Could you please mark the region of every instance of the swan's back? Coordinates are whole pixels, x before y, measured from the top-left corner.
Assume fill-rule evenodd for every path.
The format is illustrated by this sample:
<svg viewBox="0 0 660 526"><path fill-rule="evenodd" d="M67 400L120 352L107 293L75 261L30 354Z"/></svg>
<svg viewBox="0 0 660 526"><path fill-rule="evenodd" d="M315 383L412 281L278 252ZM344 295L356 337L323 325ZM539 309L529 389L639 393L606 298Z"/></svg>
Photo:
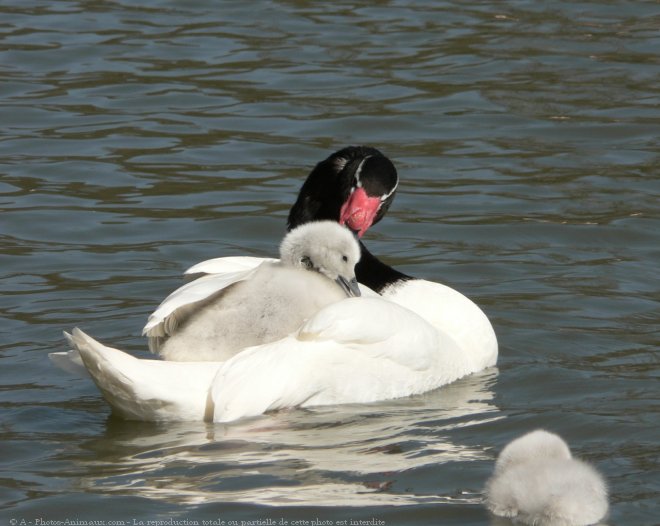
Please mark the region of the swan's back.
<svg viewBox="0 0 660 526"><path fill-rule="evenodd" d="M160 354L164 359L178 361L224 361L245 348L277 340L296 330L310 316L325 306L346 297L343 291L336 285L317 273L289 268L277 263L264 263L257 270L250 280L237 283L222 291L203 306L197 309L161 347Z"/></svg>
<svg viewBox="0 0 660 526"><path fill-rule="evenodd" d="M349 231L332 221L305 224L290 232L281 243L281 261L266 261L254 270L237 273L238 281L232 282L218 278L219 290L214 291L205 280L213 280L213 277L200 278L200 287L204 287L202 294L193 294L197 290L194 282L182 288L189 297L207 296L190 304L179 298L175 309L159 328L164 332L158 351L164 359L178 361L224 361L245 348L275 341L295 331L304 321L324 307L346 297L346 293L357 292L354 269L360 255L358 243ZM177 291L171 297L177 298Z"/></svg>

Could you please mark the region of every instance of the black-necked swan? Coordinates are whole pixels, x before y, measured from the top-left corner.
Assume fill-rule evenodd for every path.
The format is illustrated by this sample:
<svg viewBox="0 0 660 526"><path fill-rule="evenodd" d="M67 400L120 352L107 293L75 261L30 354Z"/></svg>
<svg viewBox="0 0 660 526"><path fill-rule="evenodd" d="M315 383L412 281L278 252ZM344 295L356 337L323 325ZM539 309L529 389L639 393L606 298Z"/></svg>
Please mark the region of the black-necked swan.
<svg viewBox="0 0 660 526"><path fill-rule="evenodd" d="M431 282L433 297L422 301L412 293L410 309L379 295L344 299L323 308L291 334L277 341L247 348L225 362L181 362L157 360L141 360L100 344L77 329L68 337L76 356L83 358L84 366L116 412L127 418L146 420L201 420L228 421L280 408L329 404L370 402L422 393L496 364L497 346L490 322L472 302L452 289ZM398 180L391 162L375 149L351 147L336 153L314 170L324 186L328 169L331 173L328 184L333 187L341 181L344 194L330 206L301 191L303 210L317 214L312 219L329 219L347 224L359 234L381 218L393 198ZM213 275L183 286L159 307L160 314L149 322L165 323L171 313L213 296L217 291L235 282L263 262L260 258L236 257L208 261L190 270ZM478 345L452 324L462 325L476 333L492 333ZM54 353L53 360L65 369L72 361L67 353ZM433 301L440 302L440 322L431 325L437 315ZM393 283L430 283L404 277ZM426 320L416 312L426 310L432 311ZM321 217L334 208L335 217ZM402 274L390 268L391 276ZM211 291L204 284L215 283ZM383 184L382 173L388 174ZM325 163L326 169L316 170Z"/></svg>
<svg viewBox="0 0 660 526"><path fill-rule="evenodd" d="M336 221L347 226L360 237L384 216L394 198L399 181L395 167L390 160L374 147L352 146L338 151L316 165L303 184L288 217L288 229L294 228L309 221L324 219ZM489 320L480 308L466 296L446 285L412 277L400 272L379 260L360 241L361 257L355 269L358 281L387 299L417 313L442 332L449 334L469 353L489 353L496 360L498 352L497 338ZM186 271L187 276L230 273L254 267L261 262L261 258L245 257L211 259L195 265Z"/></svg>
<svg viewBox="0 0 660 526"><path fill-rule="evenodd" d="M251 269L222 275L207 275L187 284L170 295L151 316L145 330L149 336L149 348L166 360L183 361L225 361L244 348L277 340L293 332L324 306L350 296L360 296L354 269L361 254L355 236L347 229L331 221L315 221L296 227L285 236L280 246L280 260L268 260Z"/></svg>
<svg viewBox="0 0 660 526"><path fill-rule="evenodd" d="M494 515L510 518L518 523L536 526L584 526L598 523L607 514L608 508L607 488L604 479L591 465L572 457L569 447L558 435L539 429L515 439L504 448L497 459L493 475L486 484L486 505Z"/></svg>

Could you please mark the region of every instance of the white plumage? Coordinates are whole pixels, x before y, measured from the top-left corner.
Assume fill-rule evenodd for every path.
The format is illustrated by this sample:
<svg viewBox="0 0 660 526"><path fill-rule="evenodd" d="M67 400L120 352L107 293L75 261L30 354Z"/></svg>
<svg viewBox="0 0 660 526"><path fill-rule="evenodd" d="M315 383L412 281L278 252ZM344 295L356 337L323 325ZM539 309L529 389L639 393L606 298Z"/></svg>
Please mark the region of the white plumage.
<svg viewBox="0 0 660 526"><path fill-rule="evenodd" d="M496 364L498 353L498 342L490 321L480 308L468 298L454 289L442 284L420 279L410 279L392 284L381 292L383 299L402 306L419 315L442 334L448 335L463 349L466 356L489 357L483 362L489 365ZM206 274L222 279L226 275L231 275L236 272L247 272L261 264L265 260L255 257L230 258L222 257L200 262L186 271L186 275ZM360 288L363 294L377 295L361 283Z"/></svg>
<svg viewBox="0 0 660 526"><path fill-rule="evenodd" d="M493 475L486 485L486 505L497 516L510 518L519 523L536 526L583 526L595 524L605 517L608 510L607 487L601 475L590 465L572 457L568 445L558 436L543 430L535 430L509 443L498 457Z"/></svg>
<svg viewBox="0 0 660 526"><path fill-rule="evenodd" d="M103 345L76 328L70 334L64 333L73 350L81 359L89 374L115 413L124 418L131 420L156 421L167 420L210 420L213 413L207 414L208 406L209 387L221 364L205 362L170 362L159 360L141 360L121 351Z"/></svg>
<svg viewBox="0 0 660 526"><path fill-rule="evenodd" d="M68 338L105 398L117 413L125 418L151 421L164 420L211 420L222 422L258 415L271 410L303 406L371 402L421 393L441 386L492 364L488 357L466 356L453 339L440 333L411 311L377 297L348 298L325 307L293 334L275 342L248 348L225 362L180 362L137 359L121 351L104 346L77 329Z"/></svg>
<svg viewBox="0 0 660 526"><path fill-rule="evenodd" d="M464 351L467 356L473 356L481 358L487 356L489 365L493 365L497 362L498 350L498 344L496 336L490 321L481 309L466 296L446 285L422 279L411 279L393 284L381 292L383 298L402 306L418 314L441 333L450 335Z"/></svg>
<svg viewBox="0 0 660 526"><path fill-rule="evenodd" d="M304 321L323 307L353 294L359 294L353 270L360 256L359 246L350 231L334 222L324 221L304 224L286 235L280 247L281 260L261 260L256 267L240 268L241 259L231 258L239 267L231 272L203 276L181 287L166 298L151 316L143 331L149 338L150 348L167 360L182 361L224 361L247 347L278 340L298 329Z"/></svg>

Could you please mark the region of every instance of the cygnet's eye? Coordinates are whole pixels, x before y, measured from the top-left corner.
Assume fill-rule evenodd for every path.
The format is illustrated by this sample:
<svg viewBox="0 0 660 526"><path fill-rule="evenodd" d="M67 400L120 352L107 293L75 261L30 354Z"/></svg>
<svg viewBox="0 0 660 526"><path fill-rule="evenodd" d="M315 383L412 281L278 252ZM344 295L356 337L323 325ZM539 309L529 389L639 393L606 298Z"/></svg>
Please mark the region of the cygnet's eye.
<svg viewBox="0 0 660 526"><path fill-rule="evenodd" d="M303 267L307 269L311 269L313 268L313 264L309 256L305 256L301 257L300 262Z"/></svg>

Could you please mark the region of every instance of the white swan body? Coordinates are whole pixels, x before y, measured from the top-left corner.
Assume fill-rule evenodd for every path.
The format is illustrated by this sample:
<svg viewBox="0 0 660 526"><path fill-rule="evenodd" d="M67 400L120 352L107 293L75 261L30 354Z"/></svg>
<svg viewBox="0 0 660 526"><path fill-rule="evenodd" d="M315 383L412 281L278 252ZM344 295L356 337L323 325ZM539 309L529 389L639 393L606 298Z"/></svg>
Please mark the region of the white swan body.
<svg viewBox="0 0 660 526"><path fill-rule="evenodd" d="M420 316L440 332L451 336L469 355L478 356L489 356L488 365L493 365L497 362L498 350L498 342L493 328L488 318L478 306L464 295L448 286L438 283L421 279L409 279L389 286L381 292L383 298L407 308Z"/></svg>
<svg viewBox="0 0 660 526"><path fill-rule="evenodd" d="M409 310L377 297L371 298L348 298L323 308L296 332L278 341L246 349L225 362L180 362L138 359L118 350L103 346L76 328L69 340L107 401L119 415L130 419L149 420L210 420L226 422L278 409L319 405L372 402L417 394L439 387L492 364L489 357L467 356L451 337L442 334Z"/></svg>
<svg viewBox="0 0 660 526"><path fill-rule="evenodd" d="M408 279L389 286L382 291L382 298L402 306L419 315L442 334L450 335L467 354L473 356L487 356L486 366L494 365L497 361L498 351L497 339L490 321L480 308L468 298L454 289L442 284L420 279ZM221 280L226 275L231 275L236 272L247 272L265 260L255 257L222 257L203 261L190 268L184 273L188 276L203 274L210 276L217 276ZM364 295L378 296L371 289L360 283L360 289Z"/></svg>
<svg viewBox="0 0 660 526"><path fill-rule="evenodd" d="M504 448L497 460L493 476L486 485L486 505L495 515L511 518L517 522L535 526L578 526L595 524L605 517L608 510L607 489L604 480L596 470L586 463L572 457L568 445L558 436L543 430L535 430L513 441Z"/></svg>
<svg viewBox="0 0 660 526"><path fill-rule="evenodd" d="M104 397L118 415L129 420L154 421L175 420L193 421L198 420L209 420L208 407L209 386L222 363L198 362L170 362L159 360L144 360L136 358L122 351L104 346L78 329L73 329L72 334L64 333L73 351L81 360Z"/></svg>
<svg viewBox="0 0 660 526"><path fill-rule="evenodd" d="M354 268L360 256L359 245L349 230L331 221L310 222L294 229L286 235L281 245L281 260L262 260L256 267L240 266L230 272L203 276L183 286L168 296L150 317L143 331L149 338L149 348L167 360L182 361L225 361L244 348L278 340L298 329L304 321L323 307L351 295L359 294Z"/></svg>

